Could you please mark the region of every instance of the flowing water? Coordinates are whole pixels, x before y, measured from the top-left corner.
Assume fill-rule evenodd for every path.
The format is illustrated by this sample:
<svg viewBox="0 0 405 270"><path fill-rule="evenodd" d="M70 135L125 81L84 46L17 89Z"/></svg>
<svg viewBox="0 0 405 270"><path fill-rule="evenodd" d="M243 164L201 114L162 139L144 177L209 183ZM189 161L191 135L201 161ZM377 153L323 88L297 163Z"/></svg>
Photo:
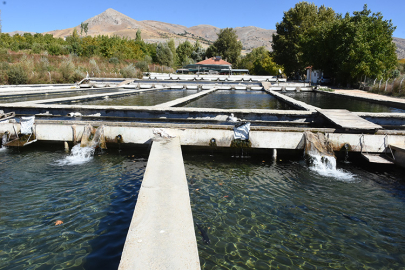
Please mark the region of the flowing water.
<svg viewBox="0 0 405 270"><path fill-rule="evenodd" d="M202 269L381 269L405 269L405 237L405 184L403 180L403 170L392 168L388 172L385 167L381 169L352 164L338 163L338 171L332 166L310 166L302 159L283 159L272 162L270 156L266 159L234 159L217 156L202 157L193 155L185 155L187 173L194 220L206 231L211 242L210 246L205 244L197 228L196 233Z"/></svg>
<svg viewBox="0 0 405 270"><path fill-rule="evenodd" d="M350 111L359 112L399 112L403 113L405 110L384 105L365 101L343 96L327 94L328 93L310 92L300 92L290 91L292 92L281 93L286 95L295 99L317 107L324 109L345 109Z"/></svg>
<svg viewBox="0 0 405 270"><path fill-rule="evenodd" d="M314 164L310 165L301 157L289 158L280 156L275 163L270 155L259 158L247 152L252 158L239 159L224 155L193 155L185 153L184 157L194 220L207 232L211 245L205 244L196 226L196 235L202 269L267 269L271 267L285 269L341 269L401 269L405 267L405 241L403 235L405 228L405 184L403 180L403 169L366 167L355 162L321 166ZM146 158L137 149L120 151L108 149L102 152L81 148L73 148L70 154L66 154L60 145L60 150L50 147L38 149L33 148L9 149L0 152L0 269L117 269L146 164ZM63 223L55 226L60 219Z"/></svg>
<svg viewBox="0 0 405 270"><path fill-rule="evenodd" d="M279 100L273 96L263 91L254 91L232 90L219 90L207 95L202 97L185 105L180 105L183 107L209 108L232 109L268 109L289 110L296 109Z"/></svg>
<svg viewBox="0 0 405 270"><path fill-rule="evenodd" d="M100 154L90 155L87 149L74 148L71 154L66 154L61 146L59 152L52 149L36 151L26 148L20 149L9 149L0 152L0 269L117 269L146 164L146 159L135 152L120 155ZM58 220L62 221L62 225L54 225Z"/></svg>

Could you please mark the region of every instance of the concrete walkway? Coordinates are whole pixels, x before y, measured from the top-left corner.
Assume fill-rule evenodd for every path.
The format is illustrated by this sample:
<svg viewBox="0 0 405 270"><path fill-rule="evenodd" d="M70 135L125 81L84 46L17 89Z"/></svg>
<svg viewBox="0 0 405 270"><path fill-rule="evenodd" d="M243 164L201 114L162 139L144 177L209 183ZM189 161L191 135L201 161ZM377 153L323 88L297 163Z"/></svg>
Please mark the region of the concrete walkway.
<svg viewBox="0 0 405 270"><path fill-rule="evenodd" d="M176 99L168 102L155 105L155 107L171 107L180 105L200 98L206 95L210 94L218 89L219 88L215 87L209 90L203 90L195 94L181 98Z"/></svg>
<svg viewBox="0 0 405 270"><path fill-rule="evenodd" d="M345 96L352 97L363 100L375 102L383 104L390 106L395 106L401 108L405 108L405 100L404 98L392 97L378 94L372 93L366 91L353 89L352 90L338 89L334 89L334 92L326 92L324 93L336 94ZM323 92L325 91L320 91Z"/></svg>
<svg viewBox="0 0 405 270"><path fill-rule="evenodd" d="M176 137L171 139L158 139L153 142L142 184L120 262L119 269L123 270L142 269L200 269L200 265L188 189L188 185L185 172L180 144L180 139Z"/></svg>

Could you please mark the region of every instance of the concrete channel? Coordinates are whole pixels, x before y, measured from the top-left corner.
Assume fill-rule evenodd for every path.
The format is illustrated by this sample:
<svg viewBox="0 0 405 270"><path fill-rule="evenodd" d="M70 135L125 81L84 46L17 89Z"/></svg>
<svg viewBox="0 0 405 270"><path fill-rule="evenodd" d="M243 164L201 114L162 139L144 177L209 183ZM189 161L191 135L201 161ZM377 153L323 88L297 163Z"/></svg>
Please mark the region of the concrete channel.
<svg viewBox="0 0 405 270"><path fill-rule="evenodd" d="M163 87L139 90L121 90L116 93L108 93L74 97L0 104L0 110L6 112L14 112L19 116L36 115L34 130L36 141L60 143L61 147L65 144L71 146L79 142L83 135L87 124L96 127L104 126L104 134L107 147L114 145L152 146L143 180L122 255L119 269L200 269L200 265L186 176L183 161L181 147L189 146L193 147L222 149L231 147L234 140L234 129L236 124L242 122L252 122L249 134L250 148L268 151L270 155L278 150L303 150L305 142L304 132L323 133L334 152L343 150L351 152L381 154L386 153L394 155L396 165L405 167L405 114L373 113L352 113L351 119L360 119L373 124L371 129L358 130L356 123L342 127L330 120L327 113L320 113L321 109L289 97L275 90L297 89L310 91L303 85L274 82L274 78L246 78L250 84L254 81L267 80L263 85L264 91L295 108L295 110L241 109L191 108L173 107L186 103L217 91L220 88L213 84L209 90L202 90L195 94L153 106L105 106L70 104L68 103L92 99L110 98L164 89L163 82L159 81ZM0 123L0 135L7 134L12 137L20 133L21 126L18 121L7 120ZM123 83L124 79L104 79L115 84ZM238 119L237 123L229 122L228 117L232 114ZM23 95L25 90L13 88L19 95ZM66 115L73 112L81 116L73 118ZM166 81L179 79L165 76ZM157 74L147 79L157 79ZM125 79L125 84L135 81ZM241 84L246 85L241 77ZM188 82L181 81L183 86ZM38 86L35 91L41 91ZM9 90L7 95L13 94ZM239 78L229 79L235 81Z"/></svg>

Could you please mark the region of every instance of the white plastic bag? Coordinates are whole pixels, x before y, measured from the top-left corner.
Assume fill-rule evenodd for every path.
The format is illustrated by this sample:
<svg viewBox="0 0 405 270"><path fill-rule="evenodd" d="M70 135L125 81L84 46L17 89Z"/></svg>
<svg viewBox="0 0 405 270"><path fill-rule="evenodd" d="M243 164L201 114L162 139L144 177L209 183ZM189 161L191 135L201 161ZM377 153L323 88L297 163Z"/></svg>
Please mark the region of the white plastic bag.
<svg viewBox="0 0 405 270"><path fill-rule="evenodd" d="M250 121L239 126L235 126L234 129L234 139L248 140L249 139L250 125Z"/></svg>
<svg viewBox="0 0 405 270"><path fill-rule="evenodd" d="M35 116L30 116L28 117L22 117L21 120L21 134L28 135L26 134L31 134L33 133L33 129L32 128L34 124L35 118Z"/></svg>

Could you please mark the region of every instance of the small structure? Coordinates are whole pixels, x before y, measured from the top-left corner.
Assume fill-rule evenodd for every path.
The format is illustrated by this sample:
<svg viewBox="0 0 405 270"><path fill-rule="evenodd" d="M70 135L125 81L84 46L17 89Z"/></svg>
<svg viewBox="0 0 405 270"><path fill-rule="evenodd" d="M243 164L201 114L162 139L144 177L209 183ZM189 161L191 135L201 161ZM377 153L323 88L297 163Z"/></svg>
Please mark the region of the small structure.
<svg viewBox="0 0 405 270"><path fill-rule="evenodd" d="M322 71L318 70L314 70L313 71L312 66L307 66L309 67L306 67L307 74L306 78L306 82L312 83L316 84L322 77L323 74Z"/></svg>
<svg viewBox="0 0 405 270"><path fill-rule="evenodd" d="M232 70L232 64L228 62L223 60L221 56L217 56L210 58L206 59L195 64L188 65L181 69L177 70L177 73L184 73L207 74L217 74L226 75L235 73L242 74L249 74L249 71L246 69L240 69Z"/></svg>

